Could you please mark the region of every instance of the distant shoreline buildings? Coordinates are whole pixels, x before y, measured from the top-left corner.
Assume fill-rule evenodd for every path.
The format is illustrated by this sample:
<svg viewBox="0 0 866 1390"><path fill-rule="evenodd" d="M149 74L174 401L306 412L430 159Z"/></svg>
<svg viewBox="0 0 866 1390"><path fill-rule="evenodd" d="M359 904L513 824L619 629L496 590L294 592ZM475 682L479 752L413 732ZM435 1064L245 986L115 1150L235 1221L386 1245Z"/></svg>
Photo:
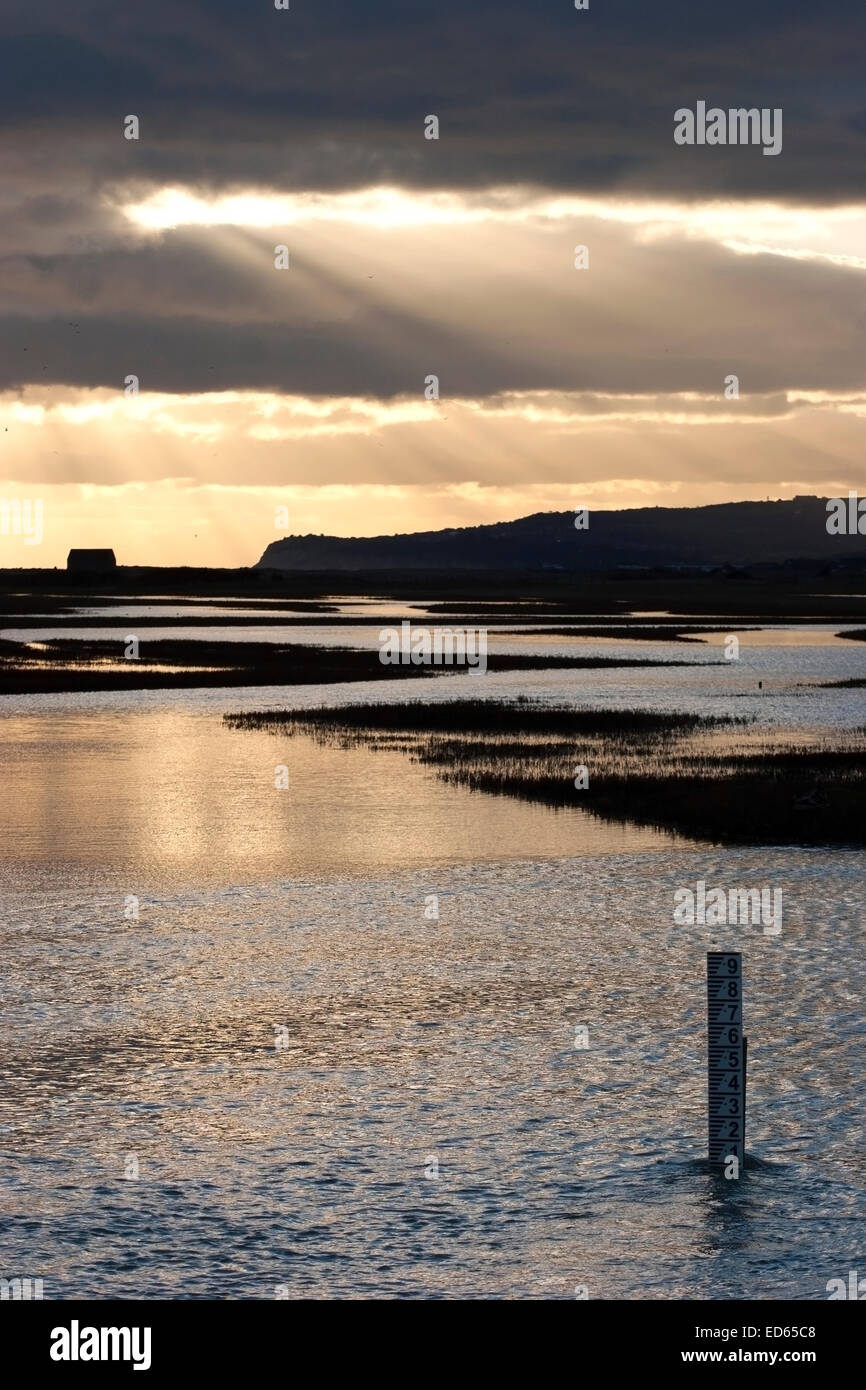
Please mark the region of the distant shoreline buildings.
<svg viewBox="0 0 866 1390"><path fill-rule="evenodd" d="M71 549L68 554L66 567L68 572L93 574L110 573L116 569L117 565L116 559L113 549Z"/></svg>

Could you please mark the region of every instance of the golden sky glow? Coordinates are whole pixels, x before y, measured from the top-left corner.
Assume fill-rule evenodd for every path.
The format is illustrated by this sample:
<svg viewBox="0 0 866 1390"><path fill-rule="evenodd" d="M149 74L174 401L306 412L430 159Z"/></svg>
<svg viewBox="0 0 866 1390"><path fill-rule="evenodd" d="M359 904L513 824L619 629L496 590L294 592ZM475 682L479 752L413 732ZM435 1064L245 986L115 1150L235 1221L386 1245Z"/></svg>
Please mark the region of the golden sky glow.
<svg viewBox="0 0 866 1390"><path fill-rule="evenodd" d="M24 256L9 289L13 310L34 303L65 318L47 339L19 335L33 377L0 394L5 498L42 498L46 533L38 550L13 534L0 535L0 563L62 565L71 545L112 545L121 563L251 564L284 531L364 535L494 522L541 510L691 504L812 492L835 495L864 482L866 386L859 357L861 274L866 267L866 205L814 207L743 201L681 202L563 195L528 187L416 192L386 186L332 194L243 189L211 198L180 186L116 191L103 199L108 241L95 264L77 255L38 266ZM91 314L113 327L118 313L130 321L109 371L116 386L71 384L82 360L100 377L100 328L85 340ZM241 385L259 359L258 342L281 342L277 385ZM69 381L40 385L38 372L60 338ZM139 319L166 336L142 368ZM284 275L274 268L274 246L289 244L292 268ZM440 400L423 396L427 372L440 376ZM124 395L126 373L141 371L140 395ZM740 375L739 399L723 394L729 371ZM589 246L589 270L573 266L576 245ZM275 508L289 510L289 527L275 529ZM172 390L159 386L159 372L178 381ZM173 347L189 328L191 347Z"/></svg>
<svg viewBox="0 0 866 1390"><path fill-rule="evenodd" d="M0 401L0 415L9 421L6 449L21 473L34 465L43 480L7 487L6 496L43 498L45 538L38 551L13 534L0 538L7 564L62 565L70 544L113 546L125 563L245 564L254 562L270 540L289 533L377 534L499 521L540 510L693 504L766 496L769 485L753 477L755 452L786 472L772 488L772 496L793 496L815 487L829 496L846 491L851 471L844 461L866 437L866 398L820 393L774 402L775 415L732 413L730 401L696 395L599 397L540 392L437 405L419 400L309 400L239 392L192 396L155 395L128 401L108 391L71 392L64 401L53 391L35 389ZM269 481L235 483L238 457ZM288 507L289 527L276 526L277 507ZM425 476L419 458L436 466L438 480ZM285 449L303 451L288 469ZM462 479L476 459L474 480ZM86 473L100 482L75 481Z"/></svg>

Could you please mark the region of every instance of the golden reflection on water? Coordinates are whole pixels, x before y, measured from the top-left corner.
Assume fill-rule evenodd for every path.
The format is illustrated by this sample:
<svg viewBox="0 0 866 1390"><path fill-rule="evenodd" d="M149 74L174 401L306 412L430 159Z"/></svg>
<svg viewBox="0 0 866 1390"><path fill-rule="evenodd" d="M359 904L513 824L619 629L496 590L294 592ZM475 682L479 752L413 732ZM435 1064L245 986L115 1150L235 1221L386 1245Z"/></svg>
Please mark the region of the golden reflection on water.
<svg viewBox="0 0 866 1390"><path fill-rule="evenodd" d="M561 811L443 785L433 769L421 767L399 752L325 746L309 739L227 729L216 714L191 713L165 706L133 712L8 717L0 722L0 767L6 792L0 812L1 859L80 864L158 882L163 875L195 882L244 881L328 872L353 873L390 865L558 854L637 850L671 843L671 837L650 829L608 825L577 809ZM280 766L288 769L288 787L277 788Z"/></svg>

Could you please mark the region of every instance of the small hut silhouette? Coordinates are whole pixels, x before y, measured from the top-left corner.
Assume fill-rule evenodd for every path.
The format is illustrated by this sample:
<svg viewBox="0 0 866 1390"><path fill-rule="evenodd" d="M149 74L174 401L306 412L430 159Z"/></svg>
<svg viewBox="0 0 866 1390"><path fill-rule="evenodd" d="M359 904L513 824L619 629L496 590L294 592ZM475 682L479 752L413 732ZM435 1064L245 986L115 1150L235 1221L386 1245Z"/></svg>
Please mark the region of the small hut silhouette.
<svg viewBox="0 0 866 1390"><path fill-rule="evenodd" d="M79 573L110 573L116 568L116 559L113 549L70 549L67 560L67 571Z"/></svg>

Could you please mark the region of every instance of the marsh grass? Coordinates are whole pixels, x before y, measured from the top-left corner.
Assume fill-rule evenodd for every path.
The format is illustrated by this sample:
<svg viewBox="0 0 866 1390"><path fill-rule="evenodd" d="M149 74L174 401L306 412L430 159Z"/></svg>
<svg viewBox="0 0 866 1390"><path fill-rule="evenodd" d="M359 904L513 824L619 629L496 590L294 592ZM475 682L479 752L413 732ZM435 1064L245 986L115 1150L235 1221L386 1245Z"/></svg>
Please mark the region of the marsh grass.
<svg viewBox="0 0 866 1390"><path fill-rule="evenodd" d="M586 733L616 735L633 731L663 737L689 730L750 722L744 718L704 716L640 710L586 709L548 705L523 695L509 701L464 699L431 704L420 702L356 704L339 708L321 707L306 710L249 712L224 716L232 727L248 728L304 726L305 732L314 727L336 731L357 730L415 731L426 734L444 730L455 733L540 735Z"/></svg>
<svg viewBox="0 0 866 1390"><path fill-rule="evenodd" d="M754 728L752 719L630 710L579 709L547 706L522 697L512 701L461 700L447 703L361 704L338 708L255 712L224 716L230 727L309 735L327 743L401 751L419 763L432 766L446 782L489 794L513 796L559 808L579 808L610 820L656 826L692 838L727 843L790 844L862 844L866 839L863 811L866 788L866 736L861 728L835 741L793 742ZM589 786L579 789L573 783L578 766L589 769Z"/></svg>

